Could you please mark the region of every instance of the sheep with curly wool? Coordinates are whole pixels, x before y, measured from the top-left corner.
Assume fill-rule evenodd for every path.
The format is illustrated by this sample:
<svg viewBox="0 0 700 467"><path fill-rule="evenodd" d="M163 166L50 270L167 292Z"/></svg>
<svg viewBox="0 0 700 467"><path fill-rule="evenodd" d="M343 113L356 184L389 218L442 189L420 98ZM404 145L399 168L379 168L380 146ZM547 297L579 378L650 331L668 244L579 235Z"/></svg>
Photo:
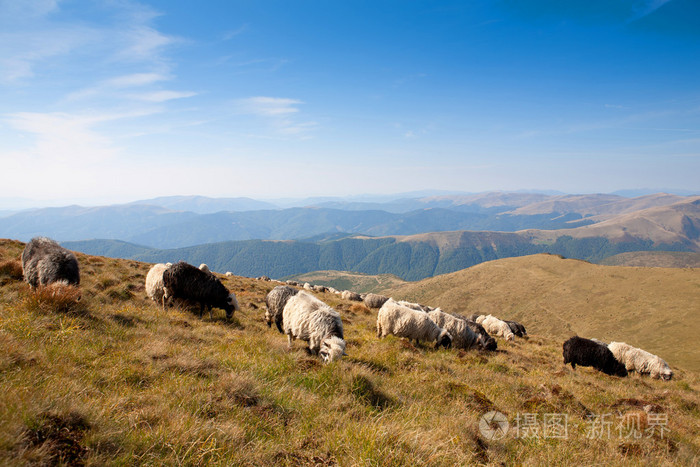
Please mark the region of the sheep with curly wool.
<svg viewBox="0 0 700 467"><path fill-rule="evenodd" d="M365 297L363 301L364 305L370 308L379 308L390 298L383 295L372 293L368 293Z"/></svg>
<svg viewBox="0 0 700 467"><path fill-rule="evenodd" d="M607 347L618 361L626 367L627 371L635 371L641 374L649 374L652 378L657 379L661 378L665 381L671 380L673 373L668 364L661 358L642 349L634 347L623 342L611 342Z"/></svg>
<svg viewBox="0 0 700 467"><path fill-rule="evenodd" d="M46 286L52 283L58 282L69 285L79 286L80 282L79 266L76 256L70 251L62 247L55 241L46 237L36 237L26 244L21 256L22 269L25 281L33 288L40 286Z"/></svg>
<svg viewBox="0 0 700 467"><path fill-rule="evenodd" d="M510 326L505 322L489 314L490 315L480 315L475 321L483 326L488 333L503 337L508 341L512 341L514 338L514 334L511 330Z"/></svg>
<svg viewBox="0 0 700 467"><path fill-rule="evenodd" d="M271 327L273 321L280 333L284 333L283 324L283 310L289 298L297 294L300 291L286 285L281 285L273 288L267 295L265 299L267 309L265 315L265 320L269 327Z"/></svg>
<svg viewBox="0 0 700 467"><path fill-rule="evenodd" d="M305 291L299 291L298 293L288 298L283 310L283 328L288 340L288 347L292 348L292 340L299 339L309 342L309 349L312 354L318 354L326 364L346 355L345 350L346 344L344 340L342 320L338 312L311 294Z"/></svg>
<svg viewBox="0 0 700 467"><path fill-rule="evenodd" d="M165 306L165 289L163 281L163 273L172 265L169 263L167 264L159 263L151 267L151 268L147 274L145 281L145 289L148 297L152 300L160 305L164 310Z"/></svg>
<svg viewBox="0 0 700 467"><path fill-rule="evenodd" d="M362 301L362 299L360 295L354 292L347 290L346 290L341 293L341 298L345 300L354 301Z"/></svg>
<svg viewBox="0 0 700 467"><path fill-rule="evenodd" d="M229 292L219 279L212 274L203 271L185 262L180 261L165 270L163 274L164 293L164 299L179 298L200 303L200 318L206 306L212 319L212 307L221 308L226 312L226 318L230 319L234 311L239 311L239 306L235 294Z"/></svg>
<svg viewBox="0 0 700 467"><path fill-rule="evenodd" d="M475 347L479 345L479 337L469 326L466 320L444 312L438 308L427 313L428 317L440 327L448 331L452 338L452 345L457 348L468 349Z"/></svg>
<svg viewBox="0 0 700 467"><path fill-rule="evenodd" d="M384 304L378 311L377 322L377 337L382 338L390 334L399 337L403 337L414 340L415 342L424 341L436 342L435 348L442 346L449 348L452 343L452 337L448 330L442 328L429 318L426 312L414 310L402 305L390 298Z"/></svg>
<svg viewBox="0 0 700 467"><path fill-rule="evenodd" d="M527 334L525 327L520 323L515 321L509 320L502 320L506 323L507 323L509 327L514 334L516 336L521 337L525 337Z"/></svg>
<svg viewBox="0 0 700 467"><path fill-rule="evenodd" d="M480 347L484 350L493 351L497 350L497 343L495 339L489 335L489 333L485 330L483 326L470 319L466 319L467 326L478 336L478 342Z"/></svg>

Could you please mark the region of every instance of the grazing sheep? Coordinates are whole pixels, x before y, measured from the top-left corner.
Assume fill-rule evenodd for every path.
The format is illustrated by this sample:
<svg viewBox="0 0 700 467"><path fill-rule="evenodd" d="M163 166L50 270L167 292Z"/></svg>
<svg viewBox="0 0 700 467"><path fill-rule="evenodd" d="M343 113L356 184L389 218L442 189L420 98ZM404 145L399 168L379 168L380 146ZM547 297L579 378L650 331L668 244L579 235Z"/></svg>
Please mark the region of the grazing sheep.
<svg viewBox="0 0 700 467"><path fill-rule="evenodd" d="M515 321L508 320L504 320L504 321L509 327L513 333L514 334L519 337L525 337L527 334L525 327L522 324Z"/></svg>
<svg viewBox="0 0 700 467"><path fill-rule="evenodd" d="M345 300L356 301L362 301L362 299L359 294L356 293L351 291L346 290L341 293L341 298Z"/></svg>
<svg viewBox="0 0 700 467"><path fill-rule="evenodd" d="M651 378L658 379L660 378L666 381L670 380L673 376L673 372L665 361L659 357L649 352L639 348L634 347L623 342L612 342L607 346L616 359L629 371L635 371L641 374L649 374Z"/></svg>
<svg viewBox="0 0 700 467"><path fill-rule="evenodd" d="M574 336L563 343L563 350L564 364L570 363L574 370L577 364L581 366L590 366L609 375L623 377L628 375L624 365L620 363L609 349L605 346L588 339L582 338L578 336Z"/></svg>
<svg viewBox="0 0 700 467"><path fill-rule="evenodd" d="M145 285L145 289L148 297L158 304L164 309L165 307L165 290L163 280L163 274L170 266L167 264L160 263L153 265L146 276Z"/></svg>
<svg viewBox="0 0 700 467"><path fill-rule="evenodd" d="M504 337L508 341L512 341L514 338L514 334L511 330L510 326L505 322L491 315L480 315L476 320L477 323L482 325L486 330L490 334L494 334L498 336Z"/></svg>
<svg viewBox="0 0 700 467"><path fill-rule="evenodd" d="M388 299L378 311L377 324L377 336L380 338L390 334L400 337L404 337L415 340L416 343L421 340L436 342L435 348L442 346L449 348L452 342L452 337L448 331L440 327L430 319L427 313L409 308L401 305L392 299Z"/></svg>
<svg viewBox="0 0 700 467"><path fill-rule="evenodd" d="M233 276L233 273L229 271L228 270L225 274L226 277L230 277Z"/></svg>
<svg viewBox="0 0 700 467"><path fill-rule="evenodd" d="M271 281L271 278L267 276L263 275L256 278L256 280L260 281L264 281L268 282Z"/></svg>
<svg viewBox="0 0 700 467"><path fill-rule="evenodd" d="M419 311L427 312L435 310L436 308L416 303L401 300L403 301L401 301L396 302L398 303L409 308Z"/></svg>
<svg viewBox="0 0 700 467"><path fill-rule="evenodd" d="M441 311L440 309L436 309L427 313L428 317L440 327L448 331L452 338L452 345L457 348L468 349L479 345L479 337L469 326L466 320Z"/></svg>
<svg viewBox="0 0 700 467"><path fill-rule="evenodd" d="M289 298L295 295L299 292L297 289L284 285L280 285L272 289L267 295L265 299L267 308L265 315L265 320L269 327L271 327L273 321L274 321L280 333L285 333L282 325L283 319L283 310Z"/></svg>
<svg viewBox="0 0 700 467"><path fill-rule="evenodd" d="M390 298L383 295L371 293L368 293L365 297L363 301L365 305L369 308L379 308Z"/></svg>
<svg viewBox="0 0 700 467"><path fill-rule="evenodd" d="M211 273L211 271L207 264L203 263L199 266L198 270L199 269L204 272Z"/></svg>
<svg viewBox="0 0 700 467"><path fill-rule="evenodd" d="M478 343L480 347L484 350L493 351L497 350L497 343L495 339L489 335L482 325L477 323L474 320L466 319L467 325L478 337Z"/></svg>
<svg viewBox="0 0 700 467"><path fill-rule="evenodd" d="M346 355L342 321L338 312L314 296L304 291L299 291L298 293L288 298L283 310L283 327L288 339L288 347L291 348L293 339L300 339L309 342L309 350L314 354L319 354L325 363L336 360Z"/></svg>
<svg viewBox="0 0 700 467"><path fill-rule="evenodd" d="M35 237L25 247L21 256L22 268L25 280L33 288L40 286L45 286L55 282L61 282L67 285L79 286L80 280L79 267L77 259L73 253L61 246L53 240L45 237Z"/></svg>
<svg viewBox="0 0 700 467"><path fill-rule="evenodd" d="M166 269L163 274L163 280L165 292L164 299L179 298L200 303L200 318L206 306L212 319L212 307L222 308L226 313L226 318L230 319L234 311L240 310L235 294L229 292L219 279L210 273L205 272L187 263L181 261Z"/></svg>

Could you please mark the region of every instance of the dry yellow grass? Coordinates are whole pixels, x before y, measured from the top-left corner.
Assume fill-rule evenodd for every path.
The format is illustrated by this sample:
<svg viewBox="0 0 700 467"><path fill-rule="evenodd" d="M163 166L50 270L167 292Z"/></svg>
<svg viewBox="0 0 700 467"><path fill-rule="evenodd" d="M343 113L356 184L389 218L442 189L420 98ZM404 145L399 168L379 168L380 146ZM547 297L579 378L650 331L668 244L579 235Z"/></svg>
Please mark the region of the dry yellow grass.
<svg viewBox="0 0 700 467"><path fill-rule="evenodd" d="M623 341L661 356L672 366L700 371L700 354L697 350L697 323L700 316L700 269L671 269L600 266L577 260L563 259L557 256L543 254L487 262L464 270L405 285L387 292L395 296L442 308L448 311L468 315L473 313L490 314L524 323L529 332L562 340L576 334L585 337L593 337L606 341Z"/></svg>
<svg viewBox="0 0 700 467"><path fill-rule="evenodd" d="M696 373L680 369L670 383L635 377L620 380L583 367L574 371L562 365L561 341L532 330L530 339L507 343L499 340L499 352L490 353L438 350L391 337L380 340L375 336L375 315L330 293L318 295L342 314L349 356L327 366L306 353L300 342L289 352L284 336L263 324L264 296L276 284L233 276L221 279L238 296L241 309L229 323L221 312L201 320L185 309L160 309L144 297L143 284L149 264L79 255L83 312L73 314L26 305L33 292L23 282L11 281L0 288L0 465L62 464L87 465L418 465L443 466L484 464L567 465L573 463L607 465L693 465L700 456L700 379ZM480 417L490 410L501 411L512 427L502 440L488 440L479 429ZM544 436L546 414L566 415L567 437ZM607 415L613 423L610 437L590 437L591 415ZM533 418L541 436L527 437L515 430L519 416ZM0 262L20 255L22 244L0 241ZM636 438L626 425L638 419L641 437ZM667 417L661 426L644 409ZM644 427L664 428L663 433L642 431Z"/></svg>
<svg viewBox="0 0 700 467"><path fill-rule="evenodd" d="M308 282L315 285L321 285L330 286L340 290L349 290L361 293L375 292L396 287L405 283L405 281L395 275L389 274L372 275L353 272L341 271L316 271L298 275L292 277L293 279L303 283Z"/></svg>

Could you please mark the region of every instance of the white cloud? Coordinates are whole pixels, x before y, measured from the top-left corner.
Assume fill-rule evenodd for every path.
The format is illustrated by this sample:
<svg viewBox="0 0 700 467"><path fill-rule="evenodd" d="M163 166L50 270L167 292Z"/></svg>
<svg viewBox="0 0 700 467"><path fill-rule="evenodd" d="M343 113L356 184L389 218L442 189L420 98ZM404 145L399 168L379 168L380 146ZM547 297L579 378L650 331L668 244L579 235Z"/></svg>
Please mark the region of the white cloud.
<svg viewBox="0 0 700 467"><path fill-rule="evenodd" d="M285 98L264 97L263 96L240 99L237 102L239 112L261 116L280 116L299 112L298 105L303 104L300 100Z"/></svg>
<svg viewBox="0 0 700 467"><path fill-rule="evenodd" d="M268 124L277 135L292 136L303 138L308 138L310 132L317 128L318 124L313 121L299 121L298 115L300 112L298 106L305 103L298 99L258 96L237 100L235 103L236 110L240 113L246 115L252 115L265 118Z"/></svg>
<svg viewBox="0 0 700 467"><path fill-rule="evenodd" d="M168 80L170 77L164 74L152 72L147 73L137 73L115 77L105 81L104 85L117 88L121 88L141 86L152 84L156 82Z"/></svg>
<svg viewBox="0 0 700 467"><path fill-rule="evenodd" d="M157 102L155 103L165 102L170 100L186 98L195 96L198 94L195 92L180 91L160 90L162 91L156 91L140 94L133 94L129 96L134 99L139 100L150 102Z"/></svg>

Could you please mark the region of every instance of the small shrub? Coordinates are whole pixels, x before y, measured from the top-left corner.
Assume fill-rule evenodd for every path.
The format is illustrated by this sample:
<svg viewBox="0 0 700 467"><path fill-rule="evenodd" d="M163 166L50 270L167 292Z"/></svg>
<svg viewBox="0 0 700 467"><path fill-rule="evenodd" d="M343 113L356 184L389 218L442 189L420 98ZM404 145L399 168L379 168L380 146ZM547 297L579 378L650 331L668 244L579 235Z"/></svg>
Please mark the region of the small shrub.
<svg viewBox="0 0 700 467"><path fill-rule="evenodd" d="M0 263L0 277L6 277L15 280L23 280L23 270L20 261L16 260L8 260Z"/></svg>
<svg viewBox="0 0 700 467"><path fill-rule="evenodd" d="M83 313L87 311L85 303L81 301L81 292L79 288L61 283L54 283L47 286L39 287L25 299L25 304L28 308L40 311L48 312L71 313Z"/></svg>
<svg viewBox="0 0 700 467"><path fill-rule="evenodd" d="M349 307L349 311L353 313L358 313L367 314L371 313L371 311L367 306L362 303L354 303Z"/></svg>

